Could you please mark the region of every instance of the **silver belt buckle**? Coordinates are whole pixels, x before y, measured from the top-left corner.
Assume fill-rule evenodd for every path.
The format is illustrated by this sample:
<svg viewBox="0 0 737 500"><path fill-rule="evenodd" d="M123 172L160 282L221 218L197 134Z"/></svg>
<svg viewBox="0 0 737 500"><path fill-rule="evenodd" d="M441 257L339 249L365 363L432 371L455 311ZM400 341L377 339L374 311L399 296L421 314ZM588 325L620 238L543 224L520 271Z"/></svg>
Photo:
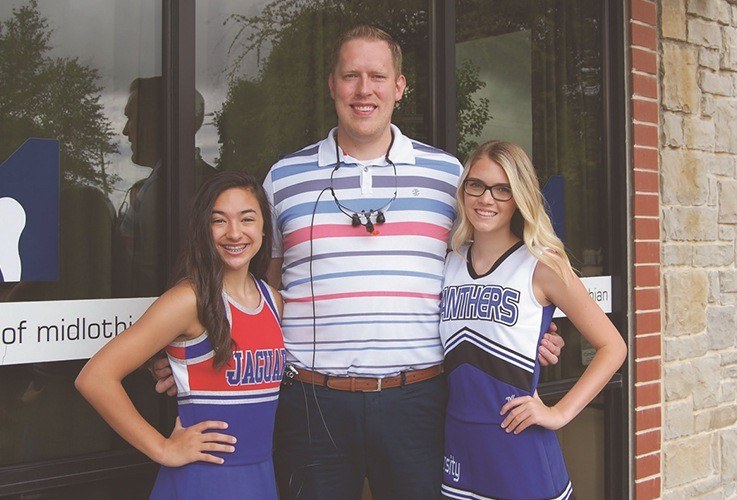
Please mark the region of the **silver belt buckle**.
<svg viewBox="0 0 737 500"><path fill-rule="evenodd" d="M380 392L382 389L382 382L383 378L377 378L377 388L374 390L366 390L362 392Z"/></svg>

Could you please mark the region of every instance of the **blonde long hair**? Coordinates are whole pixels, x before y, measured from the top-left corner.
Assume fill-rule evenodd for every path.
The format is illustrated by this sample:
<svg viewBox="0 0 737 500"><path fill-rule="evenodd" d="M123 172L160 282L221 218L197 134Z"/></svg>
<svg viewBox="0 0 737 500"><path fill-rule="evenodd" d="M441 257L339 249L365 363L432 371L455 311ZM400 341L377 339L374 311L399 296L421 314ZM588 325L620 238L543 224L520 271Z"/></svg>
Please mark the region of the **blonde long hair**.
<svg viewBox="0 0 737 500"><path fill-rule="evenodd" d="M511 219L511 230L518 238L522 239L531 253L548 266L566 283L572 271L571 265L562 242L555 234L549 217L545 209L537 175L530 160L522 148L515 144L502 141L493 140L480 145L469 158L466 163L457 189L458 209L458 224L451 241L452 249L459 253L462 246L472 241L474 229L466 215L463 201L465 196L463 185L472 166L482 158L487 158L500 165L507 175L517 209Z"/></svg>

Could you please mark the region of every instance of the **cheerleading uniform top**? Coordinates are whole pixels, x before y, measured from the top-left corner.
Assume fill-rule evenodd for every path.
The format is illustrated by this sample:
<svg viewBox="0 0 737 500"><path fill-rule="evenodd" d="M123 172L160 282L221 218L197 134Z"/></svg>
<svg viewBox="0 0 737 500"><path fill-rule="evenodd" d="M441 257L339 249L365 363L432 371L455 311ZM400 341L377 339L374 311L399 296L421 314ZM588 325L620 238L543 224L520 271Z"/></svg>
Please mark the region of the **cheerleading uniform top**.
<svg viewBox="0 0 737 500"><path fill-rule="evenodd" d="M446 439L442 493L445 497L462 499L509 498L568 498L572 490L562 455L554 432L538 426L531 426L517 435L507 433L499 426L505 417L500 410L508 401L521 396L532 396L536 391L540 373L537 350L543 335L548 329L555 307L541 305L533 293L533 278L538 259L519 241L496 261L487 273L479 276L473 269L470 246L462 247L460 256L454 252L447 256L441 302L440 332L445 354L445 370L448 375L449 397L446 414Z"/></svg>
<svg viewBox="0 0 737 500"><path fill-rule="evenodd" d="M276 304L270 289L264 281L255 279L262 299L256 309L251 310L237 303L225 293L226 311L234 343L232 358L218 370L213 365L214 352L206 332L194 339L171 343L166 350L178 391L177 395L179 416L184 428L207 420L223 421L228 423L226 434L236 437L237 442L234 453L212 453L223 458L227 465L251 464L271 459L274 423L280 384L286 357Z"/></svg>

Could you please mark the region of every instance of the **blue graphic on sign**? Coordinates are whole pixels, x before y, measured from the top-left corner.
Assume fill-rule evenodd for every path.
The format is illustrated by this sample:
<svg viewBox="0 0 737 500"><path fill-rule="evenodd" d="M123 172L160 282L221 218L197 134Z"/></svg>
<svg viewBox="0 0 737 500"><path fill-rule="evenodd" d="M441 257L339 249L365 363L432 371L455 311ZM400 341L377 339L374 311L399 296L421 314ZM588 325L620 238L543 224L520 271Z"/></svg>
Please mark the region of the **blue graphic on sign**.
<svg viewBox="0 0 737 500"><path fill-rule="evenodd" d="M0 282L37 281L57 281L59 277L59 141L50 139L29 139L0 166Z"/></svg>
<svg viewBox="0 0 737 500"><path fill-rule="evenodd" d="M559 175L552 175L542 189L542 194L546 202L546 208L556 234L565 243L565 208L564 195L565 179Z"/></svg>

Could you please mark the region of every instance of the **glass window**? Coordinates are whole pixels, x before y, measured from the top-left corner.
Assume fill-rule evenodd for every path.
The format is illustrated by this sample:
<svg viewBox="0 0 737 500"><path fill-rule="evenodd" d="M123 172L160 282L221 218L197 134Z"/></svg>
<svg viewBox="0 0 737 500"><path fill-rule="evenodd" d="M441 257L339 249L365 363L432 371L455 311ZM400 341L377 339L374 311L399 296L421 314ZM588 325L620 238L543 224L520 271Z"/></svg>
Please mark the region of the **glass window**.
<svg viewBox="0 0 737 500"><path fill-rule="evenodd" d="M161 2L144 0L8 0L0 3L0 156L3 176L15 169L15 182L0 183L0 198L13 199L13 190L28 192L45 179L35 178L33 162L16 162L27 138L45 138L58 140L58 222L52 218L51 231L58 231L58 268L52 280L25 279L26 274L0 279L0 302L35 302L80 299L101 299L158 295L165 286L163 184L161 169ZM127 446L111 431L77 392L72 384L84 361L0 365L0 465L17 464L121 448ZM126 389L145 417L156 423L159 412L150 377L138 372L125 379ZM36 249L20 247L18 258L24 265ZM22 213L29 213L36 200L28 197ZM28 219L21 239L33 229ZM12 167L5 161L14 158Z"/></svg>
<svg viewBox="0 0 737 500"><path fill-rule="evenodd" d="M490 139L513 141L523 147L535 165L557 234L563 240L573 265L584 277L610 275L612 263L607 252L612 231L608 210L608 167L604 157L604 130L602 68L602 2L586 0L458 0L456 26L456 65L458 88L458 135L459 155L463 161L478 144ZM611 415L601 394L571 423L557 433L579 498L603 498L606 447L605 422ZM542 382L579 377L595 352L567 319L559 318L555 322L567 343L557 366L542 371ZM546 403L555 404L555 398L546 398Z"/></svg>
<svg viewBox="0 0 737 500"><path fill-rule="evenodd" d="M563 1L461 0L457 5L456 51L458 91L458 132L459 156L463 161L478 144L490 139L508 140L521 145L533 161L557 232L565 244L574 266L584 276L607 275L610 264L607 252L610 229L607 208L607 165L603 157L601 3L581 0ZM582 373L594 352L566 319L557 319L557 323L567 342L561 363L543 376L549 379L576 377Z"/></svg>
<svg viewBox="0 0 737 500"><path fill-rule="evenodd" d="M223 169L245 169L263 178L278 158L324 138L337 123L327 84L333 42L342 31L360 22L379 26L397 38L403 49L403 71L409 83L404 99L397 105L393 122L408 136L427 143L430 134L428 8L427 0L398 1L384 0L368 2L349 0L330 2L309 1L296 3L280 0L243 2L212 0L197 2L197 89L204 97L206 119L195 139L205 162Z"/></svg>

